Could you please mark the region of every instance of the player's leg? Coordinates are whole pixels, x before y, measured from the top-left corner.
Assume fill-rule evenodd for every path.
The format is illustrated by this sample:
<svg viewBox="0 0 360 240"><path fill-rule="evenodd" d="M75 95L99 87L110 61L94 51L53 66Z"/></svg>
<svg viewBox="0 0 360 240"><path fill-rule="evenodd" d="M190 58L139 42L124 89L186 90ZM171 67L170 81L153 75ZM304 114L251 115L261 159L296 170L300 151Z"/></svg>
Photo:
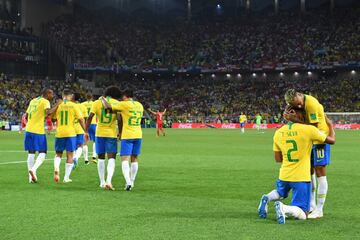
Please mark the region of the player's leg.
<svg viewBox="0 0 360 240"><path fill-rule="evenodd" d="M276 189L271 191L271 192L262 196L259 205L258 210L258 214L260 218L267 218L268 202L272 201L276 201L282 198L286 198L288 195L289 190L290 192L290 187L288 183L280 180L277 180L276 185Z"/></svg>
<svg viewBox="0 0 360 240"><path fill-rule="evenodd" d="M56 154L54 160L54 180L55 182L59 182L60 176L59 178L60 172L60 166L62 154L65 149L65 142L64 138L55 138L55 150Z"/></svg>
<svg viewBox="0 0 360 240"><path fill-rule="evenodd" d="M311 169L311 177L312 189L311 193L310 208L310 212L314 211L316 208L316 182L317 184L316 178L315 169L313 166ZM313 160L312 163L313 165Z"/></svg>
<svg viewBox="0 0 360 240"><path fill-rule="evenodd" d="M37 173L36 175L37 170L42 164L44 161L46 157L47 149L47 142L46 135L44 134L36 134L34 135L35 141L34 140L35 144L36 151L40 152L39 153L34 165L33 166L29 171L29 172L32 177L32 179L35 183L37 180Z"/></svg>
<svg viewBox="0 0 360 240"><path fill-rule="evenodd" d="M64 183L68 183L73 181L70 179L70 175L74 165L73 161L74 153L76 150L76 144L77 138L75 137L67 137L66 140L66 144L67 160L65 166L65 175L63 181Z"/></svg>
<svg viewBox="0 0 360 240"><path fill-rule="evenodd" d="M134 139L133 149L131 157L130 175L131 185L131 186L133 189L134 185L138 170L138 156L140 155L141 149L142 139Z"/></svg>
<svg viewBox="0 0 360 240"><path fill-rule="evenodd" d="M34 143L33 134L28 132L25 132L24 145L25 150L28 151L27 163L28 171L27 170L28 174L29 183L33 183L32 178L29 172L34 165L35 159L35 148Z"/></svg>
<svg viewBox="0 0 360 240"><path fill-rule="evenodd" d="M115 162L117 151L117 138L107 138L106 141L106 151L108 156L107 175L106 181L105 188L111 190L115 190L115 189L112 184L112 179L115 169Z"/></svg>
<svg viewBox="0 0 360 240"><path fill-rule="evenodd" d="M96 145L95 140L96 124L91 124L89 130L89 135L90 141L93 141L92 152L92 161L93 163L97 163L96 159L97 155L96 150Z"/></svg>
<svg viewBox="0 0 360 240"><path fill-rule="evenodd" d="M95 143L94 143L96 147L97 148L92 151L96 151L98 155L97 167L98 169L98 174L100 182L100 186L101 188L105 188L105 139L102 137L96 137L95 139Z"/></svg>
<svg viewBox="0 0 360 240"><path fill-rule="evenodd" d="M83 146L82 148L84 141L84 134L77 134L76 138L76 142L77 148L75 152L74 153L73 161L74 163L74 167L78 166L79 160L81 156L83 151Z"/></svg>
<svg viewBox="0 0 360 240"><path fill-rule="evenodd" d="M88 155L88 144L89 140L88 139L84 139L83 150L84 157L84 161L85 165L88 165L89 164Z"/></svg>
<svg viewBox="0 0 360 240"><path fill-rule="evenodd" d="M315 159L314 163L316 176L317 176L318 185L317 194L317 203L316 210L313 211L309 216L309 218L319 218L323 217L323 209L325 202L328 189L328 184L326 174L326 166L330 164L330 145L326 144L323 144L319 145L315 145L316 147L314 154L315 155L314 159Z"/></svg>
<svg viewBox="0 0 360 240"><path fill-rule="evenodd" d="M122 140L121 141L121 148L120 153L122 164L122 170L123 176L125 180L125 189L126 191L130 191L131 190L131 186L130 169L129 162L132 154L133 144L132 140L130 139L124 139Z"/></svg>

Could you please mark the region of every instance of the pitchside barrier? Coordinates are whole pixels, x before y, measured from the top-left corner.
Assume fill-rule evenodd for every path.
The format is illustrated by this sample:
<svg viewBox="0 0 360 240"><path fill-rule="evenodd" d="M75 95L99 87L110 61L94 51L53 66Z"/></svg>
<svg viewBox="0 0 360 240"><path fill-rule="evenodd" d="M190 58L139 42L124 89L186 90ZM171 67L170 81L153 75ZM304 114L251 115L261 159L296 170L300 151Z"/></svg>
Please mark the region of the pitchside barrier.
<svg viewBox="0 0 360 240"><path fill-rule="evenodd" d="M240 124L236 123L225 123L221 124L203 123L173 123L171 128L188 129L211 128L226 129L238 129L240 128ZM360 124L334 124L335 129L360 129ZM261 124L259 129L270 129L279 128L284 125L282 124ZM245 128L248 129L254 129L258 128L256 124L245 124Z"/></svg>

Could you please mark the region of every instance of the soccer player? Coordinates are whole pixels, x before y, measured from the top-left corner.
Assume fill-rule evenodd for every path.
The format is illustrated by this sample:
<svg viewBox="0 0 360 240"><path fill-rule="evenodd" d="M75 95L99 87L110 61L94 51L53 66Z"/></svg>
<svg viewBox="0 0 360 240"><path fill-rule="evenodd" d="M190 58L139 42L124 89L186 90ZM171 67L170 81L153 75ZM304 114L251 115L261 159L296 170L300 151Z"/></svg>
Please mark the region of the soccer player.
<svg viewBox="0 0 360 240"><path fill-rule="evenodd" d="M75 121L78 121L81 127L85 130L85 126L82 114L77 105L73 101L72 103L73 96L72 92L68 89L64 89L62 95L63 101L58 107L55 114L55 118L57 122L57 126L55 138L55 147L56 155L54 159L54 181L57 182L59 181L60 168L61 158L63 153L66 149L67 159L65 166L65 175L63 181L64 183L68 183L72 182L70 175L73 168L73 156L76 149L76 130ZM85 133L85 138L88 139L87 133Z"/></svg>
<svg viewBox="0 0 360 240"><path fill-rule="evenodd" d="M22 132L22 131L26 129L27 119L27 114L26 112L22 115L21 120L21 125L19 131L20 135Z"/></svg>
<svg viewBox="0 0 360 240"><path fill-rule="evenodd" d="M166 108L163 112L158 111L156 112L152 111L149 107L148 111L151 113L156 116L156 120L157 122L156 126L157 130L157 137L161 136L160 135L160 131L165 137L165 131L163 129L163 116L164 116L166 112Z"/></svg>
<svg viewBox="0 0 360 240"><path fill-rule="evenodd" d="M276 201L274 205L276 213L276 217L279 224L284 224L286 216L291 216L297 219L306 220L310 207L311 183L311 176L310 171L311 167L310 158L313 142L319 142L331 144L335 144L335 134L331 122L329 121L330 135L328 136L315 127L310 125L290 122L276 131L273 140L273 146L275 161L281 163L279 178L276 183L276 189L267 194L262 196L258 210L259 218L267 218L267 206L269 201ZM287 198L289 191L292 190L292 200L290 206L282 203L277 200ZM296 115L303 119L303 113L299 111L290 110L286 114Z"/></svg>
<svg viewBox="0 0 360 240"><path fill-rule="evenodd" d="M73 158L74 166L75 168L78 164L78 160L79 160L81 156L83 151L84 137L84 131L82 127L80 126L79 121L77 118L75 121L75 126L77 137L76 135L76 140L77 148ZM73 102L76 103L77 107L78 107L83 117L83 121L85 122L86 118L88 117L88 113L86 107L79 102L81 95L80 97L80 93L74 93L73 96ZM85 146L87 143L87 141L85 141ZM85 162L86 164L86 160L85 158Z"/></svg>
<svg viewBox="0 0 360 240"><path fill-rule="evenodd" d="M36 171L41 165L45 159L47 151L47 142L44 127L45 118L53 113L56 109L58 105L57 103L53 108L50 108L50 102L53 98L54 94L51 89L46 89L42 92L42 96L37 97L31 100L27 109L25 118L27 119L26 131L25 136L24 142L25 150L28 151L27 166L28 164L29 182L32 183L37 183L37 178ZM39 152L38 156L34 164L35 156L35 152Z"/></svg>
<svg viewBox="0 0 360 240"><path fill-rule="evenodd" d="M311 159L313 168L315 168L315 172L317 177L318 184L317 195L317 206L315 200L316 182L316 178L314 173L314 169L312 169L312 186L311 209L312 211L308 218L321 218L323 215L323 209L328 189L328 184L326 174L326 166L330 164L330 145L326 144L322 142L315 142L311 154ZM323 106L319 102L317 99L309 95L298 92L293 89L289 89L285 95L285 101L291 106L301 109L305 110L305 119L307 124L313 125L325 134L327 135L329 132L329 128L326 122L326 117ZM290 115L290 120L294 122L299 121L295 117Z"/></svg>
<svg viewBox="0 0 360 240"><path fill-rule="evenodd" d="M262 117L260 113L258 113L255 118L256 118L256 124L257 130L260 130L261 125L262 121Z"/></svg>
<svg viewBox="0 0 360 240"><path fill-rule="evenodd" d="M51 134L51 132L53 129L53 125L52 121L51 116L48 116L46 119L47 133L47 134Z"/></svg>
<svg viewBox="0 0 360 240"><path fill-rule="evenodd" d="M93 117L91 123L89 127L89 140L93 142L92 161L93 163L97 163L96 158L96 153L95 136L97 120L95 115L95 117ZM93 98L92 94L88 93L86 96L87 101L83 102L82 105L84 105L86 107L88 115L89 115L93 104ZM88 143L86 142L83 147L84 156L85 160L85 164L87 164L89 163L88 156Z"/></svg>
<svg viewBox="0 0 360 240"><path fill-rule="evenodd" d="M103 104L106 109L110 109L114 112L120 112L122 117L123 123L121 138L121 150L120 154L122 162L122 171L124 178L126 182L125 190L130 191L134 186L135 179L138 171L138 156L140 153L142 141L142 136L141 121L143 114L144 109L141 103L133 100L133 93L130 89L123 92L122 102L116 104L109 102L106 98L101 98ZM129 161L131 161L131 167L129 167Z"/></svg>
<svg viewBox="0 0 360 240"><path fill-rule="evenodd" d="M243 134L245 130L245 125L247 121L247 117L246 116L242 111L239 117L239 119L241 131Z"/></svg>
<svg viewBox="0 0 360 240"><path fill-rule="evenodd" d="M115 169L115 161L116 155L118 151L117 144L117 140L118 134L117 125L118 123L118 129L122 129L119 125L121 122L118 115L106 110L103 106L101 100L96 100L93 104L86 122L85 132L88 132L94 116L96 116L98 120L95 136L95 140L96 152L98 156L98 160L97 165L98 169L98 173L100 181L100 187L111 190L115 190L112 184L112 179ZM111 104L116 105L120 102L116 100L121 98L121 90L115 86L111 86L106 89L104 94L107 100ZM107 170L107 177L105 183L105 160L106 154L108 159Z"/></svg>

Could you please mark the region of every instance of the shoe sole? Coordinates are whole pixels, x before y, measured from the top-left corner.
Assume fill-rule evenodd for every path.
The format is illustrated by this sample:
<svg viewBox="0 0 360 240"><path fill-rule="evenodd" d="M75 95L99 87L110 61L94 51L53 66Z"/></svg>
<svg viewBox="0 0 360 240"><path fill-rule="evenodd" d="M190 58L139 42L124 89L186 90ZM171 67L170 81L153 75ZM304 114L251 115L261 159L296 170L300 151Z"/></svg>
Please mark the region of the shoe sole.
<svg viewBox="0 0 360 240"><path fill-rule="evenodd" d="M275 202L274 206L275 208L276 213L276 217L278 224L285 224L285 216L281 210L281 204L279 202Z"/></svg>
<svg viewBox="0 0 360 240"><path fill-rule="evenodd" d="M258 210L258 214L260 218L265 219L267 218L267 215L266 206L268 202L268 199L263 196L261 199Z"/></svg>
<svg viewBox="0 0 360 240"><path fill-rule="evenodd" d="M31 170L29 170L29 174L31 175L31 179L33 183L37 183L37 177L36 177L34 172Z"/></svg>

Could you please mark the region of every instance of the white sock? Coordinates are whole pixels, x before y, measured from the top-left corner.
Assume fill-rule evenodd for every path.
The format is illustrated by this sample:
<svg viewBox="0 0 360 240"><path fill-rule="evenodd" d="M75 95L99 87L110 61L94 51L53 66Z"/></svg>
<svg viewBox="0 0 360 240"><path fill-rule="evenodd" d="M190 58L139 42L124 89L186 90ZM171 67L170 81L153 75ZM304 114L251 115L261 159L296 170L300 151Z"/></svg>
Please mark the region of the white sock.
<svg viewBox="0 0 360 240"><path fill-rule="evenodd" d="M317 200L317 210L322 211L323 211L323 209L325 202L328 189L328 184L326 176L316 178L318 179L318 183Z"/></svg>
<svg viewBox="0 0 360 240"><path fill-rule="evenodd" d="M107 171L107 176L106 183L111 184L113 175L114 174L115 166L115 160L114 158L110 158L109 160L108 158Z"/></svg>
<svg viewBox="0 0 360 240"><path fill-rule="evenodd" d="M36 172L37 170L41 165L44 161L46 156L46 153L39 153L39 154L37 158L33 167L32 166L32 171Z"/></svg>
<svg viewBox="0 0 360 240"><path fill-rule="evenodd" d="M84 145L83 148L84 157L85 161L88 161L88 146L86 145Z"/></svg>
<svg viewBox="0 0 360 240"><path fill-rule="evenodd" d="M122 161L122 171L125 181L126 181L126 185L131 185L130 175L130 171L129 162L127 161Z"/></svg>
<svg viewBox="0 0 360 240"><path fill-rule="evenodd" d="M268 197L269 201L275 201L281 199L281 198L278 192L276 191L278 190L274 190L272 191L266 195Z"/></svg>
<svg viewBox="0 0 360 240"><path fill-rule="evenodd" d="M315 173L311 175L312 190L311 194L310 207L313 211L314 210L316 209L316 177Z"/></svg>
<svg viewBox="0 0 360 240"><path fill-rule="evenodd" d="M241 132L244 133L244 128L241 128Z"/></svg>
<svg viewBox="0 0 360 240"><path fill-rule="evenodd" d="M64 179L66 180L70 179L70 175L74 164L72 163L66 163L65 166L65 174Z"/></svg>
<svg viewBox="0 0 360 240"><path fill-rule="evenodd" d="M27 162L28 170L29 172L30 168L31 170L34 165L35 154L29 153L28 155ZM31 181L31 179L32 179L30 174L28 174L29 178L29 181Z"/></svg>
<svg viewBox="0 0 360 240"><path fill-rule="evenodd" d="M130 179L132 183L134 182L138 171L138 162L132 162L131 165L130 175Z"/></svg>
<svg viewBox="0 0 360 240"><path fill-rule="evenodd" d="M82 154L82 147L78 147L75 153L75 159L78 160L79 160Z"/></svg>
<svg viewBox="0 0 360 240"><path fill-rule="evenodd" d="M98 166L98 173L100 181L100 185L105 185L105 160L103 159L98 159L97 168Z"/></svg>
<svg viewBox="0 0 360 240"><path fill-rule="evenodd" d="M60 172L60 168L61 158L56 156L55 155L54 162L54 171Z"/></svg>
<svg viewBox="0 0 360 240"><path fill-rule="evenodd" d="M92 156L94 158L96 158L97 155L96 150L96 146L94 141L93 145Z"/></svg>
<svg viewBox="0 0 360 240"><path fill-rule="evenodd" d="M306 219L306 215L304 211L300 208L296 206L291 206L283 204L283 209L285 213L287 216L291 216L295 218L300 220L304 220Z"/></svg>

